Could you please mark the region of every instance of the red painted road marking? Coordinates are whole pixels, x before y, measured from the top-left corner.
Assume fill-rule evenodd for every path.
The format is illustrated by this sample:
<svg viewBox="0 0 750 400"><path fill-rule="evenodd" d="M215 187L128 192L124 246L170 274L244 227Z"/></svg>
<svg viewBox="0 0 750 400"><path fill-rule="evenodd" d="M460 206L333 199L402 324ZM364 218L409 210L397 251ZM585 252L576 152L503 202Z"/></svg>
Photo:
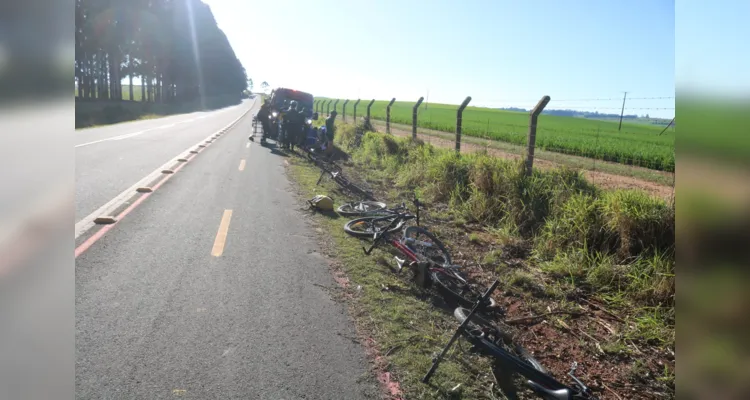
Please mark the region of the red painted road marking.
<svg viewBox="0 0 750 400"><path fill-rule="evenodd" d="M116 216L116 222L112 224L104 226L75 249L75 258L86 251L97 241L121 221L128 214L139 205L169 179L175 174L165 174L163 178L158 183L152 187L152 192L144 193L134 202L124 210L120 214ZM174 169L174 173L178 172L181 168L191 161L197 154L193 154L188 157L186 162L180 164Z"/></svg>

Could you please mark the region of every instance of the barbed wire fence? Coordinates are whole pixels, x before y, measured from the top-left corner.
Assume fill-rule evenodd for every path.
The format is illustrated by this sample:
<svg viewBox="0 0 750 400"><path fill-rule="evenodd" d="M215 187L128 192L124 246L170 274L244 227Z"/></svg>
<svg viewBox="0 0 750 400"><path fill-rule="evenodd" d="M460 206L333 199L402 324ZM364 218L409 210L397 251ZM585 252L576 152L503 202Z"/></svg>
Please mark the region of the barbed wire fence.
<svg viewBox="0 0 750 400"><path fill-rule="evenodd" d="M422 98L410 103L390 101L331 99L316 100L315 109L322 115L328 115L335 109L342 120L354 124L367 116L376 130L400 136L415 137L434 146L453 148L462 153L483 151L495 156L511 159L522 159L540 168L566 166L581 170L598 186L615 188L641 188L663 197L674 197L675 168L674 148L675 118L651 118L649 114L658 111L673 111L674 107L648 106L649 102L674 100L673 96L657 97L629 97L624 107L611 105L615 102L622 102L622 98L549 99L540 109L540 117L535 125L532 139L530 105L541 100L482 99L475 101L468 97L452 111L445 107L427 107ZM478 106L509 111L525 111L526 115L518 113L503 115L484 108L464 108L472 102ZM547 117L557 115L588 121L577 125ZM626 124L619 127L615 124L621 117ZM603 110L618 111L612 113Z"/></svg>

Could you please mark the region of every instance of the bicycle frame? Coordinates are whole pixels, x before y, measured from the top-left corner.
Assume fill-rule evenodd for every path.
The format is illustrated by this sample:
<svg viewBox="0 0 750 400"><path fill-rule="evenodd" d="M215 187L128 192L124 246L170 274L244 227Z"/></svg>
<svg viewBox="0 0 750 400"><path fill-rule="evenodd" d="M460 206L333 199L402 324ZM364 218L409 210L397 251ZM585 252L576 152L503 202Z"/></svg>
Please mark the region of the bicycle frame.
<svg viewBox="0 0 750 400"><path fill-rule="evenodd" d="M568 375L577 383L572 387L562 383L550 375L538 370L519 358L496 345L482 336L465 335L470 342L478 349L480 354L490 356L501 363L503 367L520 374L527 379L527 384L539 395L545 397L550 395L545 390L555 391L562 390L567 391L568 399L596 399L585 384L572 374L577 366L576 362ZM422 379L422 383L428 383L444 357L457 338L466 332L466 328L479 309L481 303L487 300L499 284L499 280L496 280L474 305L464 321L458 327L451 338L438 357L434 359L431 368Z"/></svg>

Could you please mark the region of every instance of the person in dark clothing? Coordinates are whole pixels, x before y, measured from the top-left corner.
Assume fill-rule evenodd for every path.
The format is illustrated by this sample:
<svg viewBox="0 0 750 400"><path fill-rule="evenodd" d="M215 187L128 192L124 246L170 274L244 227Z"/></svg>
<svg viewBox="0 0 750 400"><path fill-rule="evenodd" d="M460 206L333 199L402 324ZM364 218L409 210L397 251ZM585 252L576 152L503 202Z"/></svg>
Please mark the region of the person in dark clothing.
<svg viewBox="0 0 750 400"><path fill-rule="evenodd" d="M294 146L297 141L297 138L301 129L304 124L304 117L298 110L298 105L296 101L291 101L290 108L284 115L285 144L285 148L290 148L294 151Z"/></svg>
<svg viewBox="0 0 750 400"><path fill-rule="evenodd" d="M333 110L330 115L325 121L326 133L327 140L326 147L326 153L330 155L333 150L333 145L335 126L335 119L337 115L337 111Z"/></svg>
<svg viewBox="0 0 750 400"><path fill-rule="evenodd" d="M269 133L270 126L269 121L270 109L270 105L268 101L265 101L261 106L257 114L257 118L260 122L262 127L262 134L261 143L265 143Z"/></svg>
<svg viewBox="0 0 750 400"><path fill-rule="evenodd" d="M297 134L296 142L297 146L302 147L306 140L308 126L307 123L307 118L308 118L306 109L303 105L299 111L301 118L302 122L299 131Z"/></svg>

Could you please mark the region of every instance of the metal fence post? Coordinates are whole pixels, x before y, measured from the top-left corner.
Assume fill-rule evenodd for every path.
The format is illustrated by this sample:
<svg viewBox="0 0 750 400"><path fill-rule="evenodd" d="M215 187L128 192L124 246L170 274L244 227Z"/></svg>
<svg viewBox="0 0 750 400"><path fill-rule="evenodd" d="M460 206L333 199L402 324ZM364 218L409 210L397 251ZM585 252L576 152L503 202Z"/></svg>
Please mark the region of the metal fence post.
<svg viewBox="0 0 750 400"><path fill-rule="evenodd" d="M349 99L346 99L343 104L342 109L343 119L344 123L346 120L346 108L347 104L349 101Z"/></svg>
<svg viewBox="0 0 750 400"><path fill-rule="evenodd" d="M372 99L368 105L367 108L367 116L366 118L368 122L370 121L371 111L371 107L375 101L375 99Z"/></svg>
<svg viewBox="0 0 750 400"><path fill-rule="evenodd" d="M314 112L318 113L318 105L319 107L320 100L315 100L314 103Z"/></svg>
<svg viewBox="0 0 750 400"><path fill-rule="evenodd" d="M357 114L357 109L359 102L360 104L360 99L356 99L358 100L354 103L353 110L353 117L355 125L357 122L357 118L356 120Z"/></svg>
<svg viewBox="0 0 750 400"><path fill-rule="evenodd" d="M333 104L334 104L334 112L337 112L337 105L339 101L339 99L336 99Z"/></svg>
<svg viewBox="0 0 750 400"><path fill-rule="evenodd" d="M525 163L525 176L531 176L533 167L535 143L537 126L538 117L551 99L550 96L544 96L538 103L530 113L530 119L527 146L527 155Z"/></svg>
<svg viewBox="0 0 750 400"><path fill-rule="evenodd" d="M333 99L329 99L326 104L326 111L327 115L330 115L330 106Z"/></svg>
<svg viewBox="0 0 750 400"><path fill-rule="evenodd" d="M462 115L464 110L467 106L471 100L471 96L467 96L465 100L462 102L457 111L456 128L456 136L455 149L457 153L460 153L461 138L462 128Z"/></svg>
<svg viewBox="0 0 750 400"><path fill-rule="evenodd" d="M391 108L396 99L397 98L392 98L392 99L389 103L386 109L386 133L391 133L390 128Z"/></svg>
<svg viewBox="0 0 750 400"><path fill-rule="evenodd" d="M417 112L419 107L423 101L425 97L420 97L413 107L412 120L412 138L416 140L417 134Z"/></svg>

